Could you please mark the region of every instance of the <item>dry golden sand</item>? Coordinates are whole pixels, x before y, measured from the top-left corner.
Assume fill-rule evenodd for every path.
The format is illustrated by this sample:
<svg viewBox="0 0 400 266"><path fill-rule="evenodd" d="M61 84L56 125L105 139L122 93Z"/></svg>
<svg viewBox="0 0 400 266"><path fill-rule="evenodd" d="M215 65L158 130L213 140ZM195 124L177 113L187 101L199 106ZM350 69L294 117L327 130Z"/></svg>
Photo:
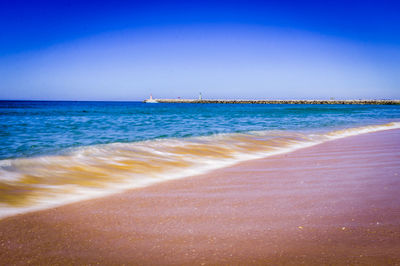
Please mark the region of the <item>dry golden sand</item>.
<svg viewBox="0 0 400 266"><path fill-rule="evenodd" d="M77 203L53 209L11 217L0 221L0 265L21 264L120 264L135 265L196 264L200 265L217 264L329 264L360 264L381 265L400 264L400 130L389 130L334 141L282 155L243 163L207 174L165 183L104 198Z"/></svg>

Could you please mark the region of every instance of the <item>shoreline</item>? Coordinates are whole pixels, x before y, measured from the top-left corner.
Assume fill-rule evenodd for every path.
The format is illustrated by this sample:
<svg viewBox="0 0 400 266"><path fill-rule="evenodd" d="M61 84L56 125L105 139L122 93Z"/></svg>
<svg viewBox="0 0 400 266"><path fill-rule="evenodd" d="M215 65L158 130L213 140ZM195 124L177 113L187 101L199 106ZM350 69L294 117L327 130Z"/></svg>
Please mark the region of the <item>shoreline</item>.
<svg viewBox="0 0 400 266"><path fill-rule="evenodd" d="M75 193L57 194L57 187L53 187L53 195L36 195L37 203L30 205L3 206L0 210L0 220L11 216L54 208L82 201L111 196L132 189L139 189L172 180L178 180L194 176L206 174L216 170L232 166L243 162L275 156L314 146L337 139L393 129L400 128L400 124L396 121L385 124L378 124L330 131L317 137L315 134L311 139L305 135L281 136L278 140L282 142L277 146L266 138L263 142L258 135L259 142L254 142L253 135L249 135L245 138L239 138L239 146L232 146L232 143L216 142L212 141L204 146L204 138L200 142L180 143L180 147L191 146L189 150L184 148L182 155L188 155L197 156L198 165L187 167L174 168L176 172L167 171L153 174L153 165L149 164L147 168L147 177L136 181L134 178L132 183L128 182L122 185L118 181L118 175L124 174L130 176L130 171L122 172L117 171L107 172L110 168L117 169L125 167L129 170L143 167L143 163L129 165L109 164L102 168L105 172L93 171L90 165L84 165L74 164L82 171L78 172L73 171L64 173L65 176L81 174L83 178L74 182L95 182L96 174L104 176L108 172L110 182L101 184L101 189L86 187L77 187ZM10 191L9 196L13 196L14 191L34 190L39 184L40 179L36 179L34 172L27 171L29 174L25 187L19 187L18 179L14 184L14 188ZM52 157L45 158L47 164L38 169L46 170L48 166L54 170L63 169L65 163L69 164L74 158L62 160L56 157L56 164L50 164ZM240 152L235 158L233 154L219 153L217 151L226 151L226 147L238 152L242 149L247 148L249 153ZM40 165L41 161L40 159L23 159L22 165ZM152 159L154 164L165 163L158 155ZM15 201L24 194L19 193L14 196ZM214 160L202 165L200 160ZM50 183L55 176L49 172ZM178 160L173 162L179 165L182 161ZM299 140L291 143L291 138ZM83 179L88 173L90 178ZM5 194L8 187L3 187ZM256 146L264 147L259 150ZM90 169L85 173L86 167ZM10 188L14 183L9 183ZM211 159L206 155L212 155ZM114 183L110 181L114 179Z"/></svg>
<svg viewBox="0 0 400 266"><path fill-rule="evenodd" d="M147 99L142 102L149 103L188 103L211 104L310 104L347 105L400 105L400 100L244 100L214 99Z"/></svg>
<svg viewBox="0 0 400 266"><path fill-rule="evenodd" d="M0 263L5 264L25 263L44 264L87 263L172 264L282 264L289 263L324 264L392 264L399 263L400 233L400 200L397 195L400 188L400 166L396 159L399 155L400 129L392 129L334 140L288 153L241 163L202 175L171 181L102 198L75 203L51 209L9 217L0 221Z"/></svg>

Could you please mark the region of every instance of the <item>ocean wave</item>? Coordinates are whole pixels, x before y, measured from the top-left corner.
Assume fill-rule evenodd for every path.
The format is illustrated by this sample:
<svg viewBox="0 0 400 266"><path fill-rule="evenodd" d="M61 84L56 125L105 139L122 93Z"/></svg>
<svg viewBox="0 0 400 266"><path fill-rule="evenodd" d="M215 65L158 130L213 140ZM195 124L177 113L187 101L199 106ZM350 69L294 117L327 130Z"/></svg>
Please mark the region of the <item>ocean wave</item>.
<svg viewBox="0 0 400 266"><path fill-rule="evenodd" d="M133 188L142 187L172 179L177 179L203 173L244 161L289 152L297 149L311 146L331 140L351 136L383 130L400 128L400 122L393 122L388 124L367 126L333 131L327 133L311 134L283 131L258 131L245 133L223 134L201 137L161 139L130 143L117 143L84 147L75 149L66 154L28 158L9 159L0 161L0 217L4 217L25 212L53 207L73 202L107 195Z"/></svg>

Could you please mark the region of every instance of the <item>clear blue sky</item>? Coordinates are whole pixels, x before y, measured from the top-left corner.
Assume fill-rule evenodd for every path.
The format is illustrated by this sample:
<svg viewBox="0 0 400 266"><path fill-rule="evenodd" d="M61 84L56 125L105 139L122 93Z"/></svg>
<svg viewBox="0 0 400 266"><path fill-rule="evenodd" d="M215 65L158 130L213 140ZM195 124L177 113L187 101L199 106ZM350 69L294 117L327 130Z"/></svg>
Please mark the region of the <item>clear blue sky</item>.
<svg viewBox="0 0 400 266"><path fill-rule="evenodd" d="M0 99L65 100L140 100L152 93L154 97L193 98L202 92L204 98L309 99L400 98L400 5L398 1L227 1L68 1L0 0Z"/></svg>

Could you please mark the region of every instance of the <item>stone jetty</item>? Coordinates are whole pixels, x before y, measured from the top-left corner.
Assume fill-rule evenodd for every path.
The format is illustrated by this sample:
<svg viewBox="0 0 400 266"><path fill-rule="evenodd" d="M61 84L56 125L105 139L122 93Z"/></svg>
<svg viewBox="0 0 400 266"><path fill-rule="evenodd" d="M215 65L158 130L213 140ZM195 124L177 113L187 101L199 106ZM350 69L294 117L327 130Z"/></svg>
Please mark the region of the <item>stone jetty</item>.
<svg viewBox="0 0 400 266"><path fill-rule="evenodd" d="M345 104L350 105L348 104L369 105L400 105L400 100L228 100L216 99L212 100L202 99L201 100L197 99L153 99L153 102L162 103L188 103L211 104L341 104L341 105ZM144 100L144 102L149 102L149 100Z"/></svg>

